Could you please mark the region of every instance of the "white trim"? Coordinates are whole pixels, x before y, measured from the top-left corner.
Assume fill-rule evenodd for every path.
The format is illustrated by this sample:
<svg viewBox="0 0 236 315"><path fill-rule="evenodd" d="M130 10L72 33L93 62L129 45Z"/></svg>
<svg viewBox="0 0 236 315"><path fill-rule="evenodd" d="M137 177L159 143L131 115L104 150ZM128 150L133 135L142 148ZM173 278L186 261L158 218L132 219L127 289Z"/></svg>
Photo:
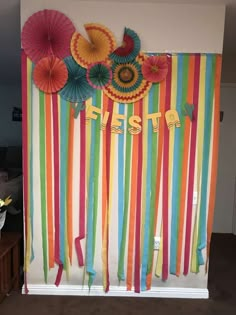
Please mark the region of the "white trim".
<svg viewBox="0 0 236 315"><path fill-rule="evenodd" d="M168 288L164 287L154 288L152 290L143 292L139 294L132 291L127 291L126 287L120 286L114 286L110 287L110 291L107 293L105 293L102 286L93 286L89 292L87 285L86 287L75 285L60 285L58 288L54 285L32 284L28 284L29 295L52 295L75 296L105 296L134 297L171 298L208 299L209 295L208 289L202 288ZM23 286L22 291L24 295L25 291Z"/></svg>

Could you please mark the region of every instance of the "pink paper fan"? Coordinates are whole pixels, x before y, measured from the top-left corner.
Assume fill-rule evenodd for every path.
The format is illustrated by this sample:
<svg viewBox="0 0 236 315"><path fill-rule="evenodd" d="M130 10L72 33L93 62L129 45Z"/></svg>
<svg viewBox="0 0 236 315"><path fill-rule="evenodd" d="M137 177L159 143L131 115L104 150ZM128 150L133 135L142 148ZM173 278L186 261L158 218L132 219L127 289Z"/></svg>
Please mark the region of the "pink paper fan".
<svg viewBox="0 0 236 315"><path fill-rule="evenodd" d="M63 59L70 55L70 44L71 38L74 32L75 32L75 28L70 19L60 12L55 10L43 10L35 13L31 16L29 18L24 25L22 32L22 45L28 57L35 63L41 59L48 56L53 55L61 59Z"/></svg>
<svg viewBox="0 0 236 315"><path fill-rule="evenodd" d="M165 56L151 56L144 60L144 61L142 65L142 73L144 78L149 81L155 83L163 81L166 77L168 72L168 68L167 57Z"/></svg>

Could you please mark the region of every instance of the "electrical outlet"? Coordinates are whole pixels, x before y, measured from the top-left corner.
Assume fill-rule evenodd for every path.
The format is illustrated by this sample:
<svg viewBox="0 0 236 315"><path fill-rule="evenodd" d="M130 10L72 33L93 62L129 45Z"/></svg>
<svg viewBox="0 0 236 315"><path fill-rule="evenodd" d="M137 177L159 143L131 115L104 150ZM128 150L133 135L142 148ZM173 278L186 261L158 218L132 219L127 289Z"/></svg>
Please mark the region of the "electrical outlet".
<svg viewBox="0 0 236 315"><path fill-rule="evenodd" d="M198 193L196 190L193 194L193 205L197 205L198 199Z"/></svg>
<svg viewBox="0 0 236 315"><path fill-rule="evenodd" d="M154 239L154 250L159 250L160 246L161 238L159 236L155 236Z"/></svg>

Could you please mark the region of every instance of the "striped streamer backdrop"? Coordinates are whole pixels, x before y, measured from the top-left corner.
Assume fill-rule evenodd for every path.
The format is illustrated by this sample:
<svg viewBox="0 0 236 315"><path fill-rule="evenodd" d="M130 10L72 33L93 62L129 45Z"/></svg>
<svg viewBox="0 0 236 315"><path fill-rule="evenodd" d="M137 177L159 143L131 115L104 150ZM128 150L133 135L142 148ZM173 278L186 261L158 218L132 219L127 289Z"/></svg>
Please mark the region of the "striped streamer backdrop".
<svg viewBox="0 0 236 315"><path fill-rule="evenodd" d="M81 275L81 284L87 283L89 287L95 283L102 282L105 292L109 291L110 282L115 285L119 282L126 285L127 289L139 292L150 289L155 275L166 281L170 274L179 276L191 272L198 273L202 264L207 267L214 209L219 131L219 95L221 64L221 56L212 54L178 54L168 55L169 69L166 80L158 84L154 84L148 94L144 99L131 104L120 104L112 101L101 91L94 91L93 97L86 101L85 106L93 105L101 109L103 115L97 114L97 120L86 121L86 111L81 112L78 118L74 119L73 106L56 95L47 95L37 90L32 81L32 73L33 65L22 52L23 145L25 237L26 248L25 263L25 276L29 271L31 262L38 258L35 252L36 239L41 241L41 249L37 248L37 253L41 252L42 260L42 272L46 283L52 270L56 268L55 284L59 286L62 276L70 277L71 270ZM165 113L169 110L178 110L181 128L173 126L169 129L165 120ZM141 119L142 132L133 136L129 131L129 118L133 115L138 115ZM111 124L111 113L124 115L125 119L121 120L123 133L115 134ZM162 115L159 121L158 132L153 132L151 119L147 120L146 115L160 111ZM187 103L194 106L192 119L184 114L183 106ZM154 236L160 236L161 240L159 252L153 252ZM101 127L103 117L106 111L110 112L105 129ZM197 205L193 205L193 193L197 191Z"/></svg>

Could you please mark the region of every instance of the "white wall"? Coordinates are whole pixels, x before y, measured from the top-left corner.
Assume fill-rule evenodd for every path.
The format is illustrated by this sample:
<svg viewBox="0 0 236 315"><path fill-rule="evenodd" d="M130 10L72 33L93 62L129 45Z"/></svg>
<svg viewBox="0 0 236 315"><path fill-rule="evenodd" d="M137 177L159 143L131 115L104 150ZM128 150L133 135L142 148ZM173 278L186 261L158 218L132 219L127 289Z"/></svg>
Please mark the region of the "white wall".
<svg viewBox="0 0 236 315"><path fill-rule="evenodd" d="M217 191L215 212L214 225L214 232L223 233L233 233L232 227L233 213L235 189L236 189L235 183L236 179L236 142L235 138L236 132L236 85L226 85L221 87L221 110L224 111L224 118L220 125L220 133L219 156L218 176L217 183Z"/></svg>
<svg viewBox="0 0 236 315"><path fill-rule="evenodd" d="M99 22L105 25L111 29L117 37L118 40L122 38L124 26L130 27L137 31L141 38L142 42L142 50L146 51L165 52L204 52L221 53L223 40L224 18L225 10L224 6L174 5L140 3L136 4L116 3L112 1L106 3L101 1L95 2L81 2L73 0L61 1L63 0L39 0L35 1L29 0L21 0L21 17L22 25L31 14L41 9L52 8L59 10L63 12L72 19L79 31L83 33L83 29L82 25L87 22ZM187 277L182 276L178 278L174 276L170 276L168 281L165 283L155 277L153 287L168 287L207 288L207 277L202 267L201 272L197 275L192 274ZM34 243L36 260L32 263L29 274L29 281L33 284L38 284L43 283L42 257L41 244L41 233L40 226L35 224L35 241ZM80 283L83 276L82 272L76 267L72 267L70 280L69 284L76 284ZM95 268L98 272L96 277L95 284L101 284L101 253L97 253L95 260ZM111 285L117 285L116 269L111 267ZM49 283L53 283L55 279L56 270L52 270L49 276ZM35 223L40 220L40 215L38 211L35 214ZM110 253L111 259L110 263L116 259L116 253ZM67 282L63 277L63 283ZM37 123L37 117L34 122Z"/></svg>
<svg viewBox="0 0 236 315"><path fill-rule="evenodd" d="M0 109L0 146L16 146L21 145L22 141L21 134L21 122L16 122L12 121L12 113L13 107L21 107L21 85L5 85L7 86L0 85L0 98L1 102Z"/></svg>

